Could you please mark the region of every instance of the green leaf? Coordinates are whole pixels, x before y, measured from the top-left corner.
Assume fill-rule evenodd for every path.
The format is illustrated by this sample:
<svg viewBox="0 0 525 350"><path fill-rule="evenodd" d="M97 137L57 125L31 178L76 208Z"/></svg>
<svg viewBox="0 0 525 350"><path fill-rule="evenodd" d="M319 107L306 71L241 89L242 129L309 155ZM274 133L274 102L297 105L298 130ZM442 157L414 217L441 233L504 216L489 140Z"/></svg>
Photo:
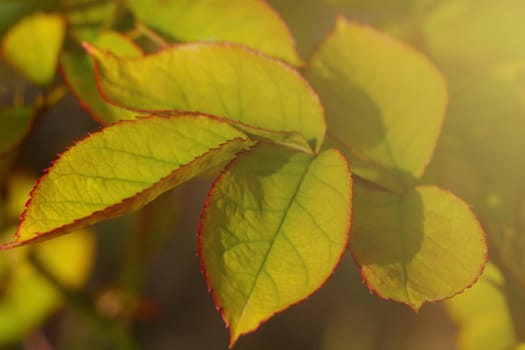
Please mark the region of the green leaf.
<svg viewBox="0 0 525 350"><path fill-rule="evenodd" d="M262 144L238 156L216 181L210 193L201 217L199 240L201 263L206 273L208 283L222 312L224 320L230 329L230 345L234 344L241 335L252 331L273 315L306 298L322 286L334 270L347 245L351 206L351 178L345 159L338 151L328 150L317 156L292 150L277 145Z"/></svg>
<svg viewBox="0 0 525 350"><path fill-rule="evenodd" d="M339 17L335 30L325 41L313 56L306 74L325 105L328 125L328 140L342 149L350 160L354 173L381 186L396 191L401 191L412 186L416 178L420 177L433 152L444 116L447 99L446 85L440 73L424 56L386 34L356 23L348 23Z"/></svg>
<svg viewBox="0 0 525 350"><path fill-rule="evenodd" d="M62 46L65 30L65 24L63 19L60 15L38 13L23 18L6 33L2 41L2 52L5 58L10 64L21 72L31 81L38 85L44 86L50 84L54 78L59 52Z"/></svg>
<svg viewBox="0 0 525 350"><path fill-rule="evenodd" d="M131 111L111 105L101 97L97 89L92 59L87 55L85 51L78 48L69 48L62 53L60 61L64 77L72 91L79 101L82 106L85 106L95 119L105 124L110 124L122 119L132 119L140 113ZM110 31L103 31L95 39L94 44L101 49L107 50L120 57L140 57L144 53L132 41L118 33Z"/></svg>
<svg viewBox="0 0 525 350"><path fill-rule="evenodd" d="M60 157L36 185L17 231L15 240L2 247L7 248L50 238L104 220L129 213L142 207L164 192L192 178L233 158L237 152L253 144L244 134L224 123L207 117L189 116L165 117L152 117L120 122L91 135L71 148Z"/></svg>
<svg viewBox="0 0 525 350"><path fill-rule="evenodd" d="M323 142L325 128L322 108L316 95L311 88L296 71L278 61L266 57L237 45L223 44L197 43L176 46L139 59L120 59L89 45L85 45L96 61L96 69L99 86L103 95L111 102L121 106L143 111L171 110L194 111L224 117L244 123L248 125L276 131L289 131L301 133L316 150Z"/></svg>
<svg viewBox="0 0 525 350"><path fill-rule="evenodd" d="M109 28L117 13L118 1L83 0L62 0L67 22L70 30L74 37L79 40L95 40L99 34L99 32L105 28Z"/></svg>
<svg viewBox="0 0 525 350"><path fill-rule="evenodd" d="M137 16L150 26L173 39L185 42L192 41L227 41L242 44L275 57L280 58L294 65L301 65L302 61L295 50L293 38L284 22L279 16L265 1L257 0L131 0L131 7Z"/></svg>
<svg viewBox="0 0 525 350"><path fill-rule="evenodd" d="M34 111L31 106L12 106L8 107L0 108L0 158L2 158L12 151L29 132Z"/></svg>
<svg viewBox="0 0 525 350"><path fill-rule="evenodd" d="M455 295L473 284L480 274L487 258L487 248L483 231L470 209L465 203L450 193L435 187L417 187L404 195L373 190L361 186L355 186L353 223L350 244L351 251L356 261L361 267L362 275L370 289L382 297L404 303L416 311L426 302L439 300Z"/></svg>
<svg viewBox="0 0 525 350"><path fill-rule="evenodd" d="M501 273L494 264L488 263L479 281L470 289L446 302L447 310L459 326L458 341L460 350L497 349L505 349L516 342L516 336L513 331L512 320L504 294L502 292L505 282Z"/></svg>
<svg viewBox="0 0 525 350"><path fill-rule="evenodd" d="M518 0L447 0L438 2L422 21L421 30L426 47L439 62L446 65L457 64L470 69L508 60L525 60L525 47L522 34L525 30L525 22L522 17L525 12L525 2Z"/></svg>
<svg viewBox="0 0 525 350"><path fill-rule="evenodd" d="M17 20L32 12L43 11L56 11L60 9L60 0L48 0L44 1L40 0L18 0L14 1L6 0L0 0L0 36L2 36L7 29L17 22Z"/></svg>

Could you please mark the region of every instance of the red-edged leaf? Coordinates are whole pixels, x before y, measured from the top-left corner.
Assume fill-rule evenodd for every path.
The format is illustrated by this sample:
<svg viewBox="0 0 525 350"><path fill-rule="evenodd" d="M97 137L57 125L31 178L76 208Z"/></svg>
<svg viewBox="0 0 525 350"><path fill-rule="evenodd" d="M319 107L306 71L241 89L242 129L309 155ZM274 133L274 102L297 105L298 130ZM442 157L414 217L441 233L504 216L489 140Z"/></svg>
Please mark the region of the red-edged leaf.
<svg viewBox="0 0 525 350"><path fill-rule="evenodd" d="M361 267L363 277L369 288L382 297L405 303L416 311L426 302L440 300L455 295L473 284L479 276L487 260L487 246L484 233L479 223L468 206L452 194L437 187L419 186L404 194L372 190L358 184L355 188L353 222L350 245L355 260Z"/></svg>
<svg viewBox="0 0 525 350"><path fill-rule="evenodd" d="M131 119L137 116L139 113L116 107L110 104L101 97L97 89L92 59L81 48L69 47L60 57L61 69L64 79L81 105L86 108L95 119L103 124L110 124L116 121L124 119ZM131 40L116 32L108 31L102 31L92 43L103 50L107 50L120 57L139 57L144 54L139 47L134 44Z"/></svg>
<svg viewBox="0 0 525 350"><path fill-rule="evenodd" d="M351 206L351 177L345 158L337 150L328 150L316 156L275 145L262 143L252 149L239 155L216 181L210 193L202 214L199 232L199 248L202 266L206 273L208 284L230 330L230 345L234 344L241 335L255 330L263 321L308 297L324 284L337 265L347 245Z"/></svg>
<svg viewBox="0 0 525 350"><path fill-rule="evenodd" d="M66 151L40 179L32 192L16 234L15 240L2 246L8 248L46 239L104 220L131 212L142 207L162 193L210 169L229 161L238 152L254 144L243 133L223 122L207 117L191 116L161 117L153 116L115 124L89 136Z"/></svg>
<svg viewBox="0 0 525 350"><path fill-rule="evenodd" d="M323 109L316 94L298 72L283 63L260 54L239 45L230 44L194 43L172 47L144 57L132 59L118 58L87 44L84 45L96 61L97 79L101 93L113 104L140 111L157 111L168 110L189 111L209 114L239 121L248 125L275 131L298 132L306 138L313 149L318 150L323 142L325 127Z"/></svg>

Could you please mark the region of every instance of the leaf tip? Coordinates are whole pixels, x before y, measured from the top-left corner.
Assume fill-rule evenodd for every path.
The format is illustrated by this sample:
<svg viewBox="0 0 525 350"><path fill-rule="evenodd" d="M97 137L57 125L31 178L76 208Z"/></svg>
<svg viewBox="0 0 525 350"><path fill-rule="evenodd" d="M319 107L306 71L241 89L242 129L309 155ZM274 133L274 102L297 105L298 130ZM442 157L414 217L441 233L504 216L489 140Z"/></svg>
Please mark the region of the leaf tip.
<svg viewBox="0 0 525 350"><path fill-rule="evenodd" d="M101 50L95 46L85 41L84 40L81 44L84 49L87 53L89 55L93 58L97 60L101 59L103 54L102 50Z"/></svg>

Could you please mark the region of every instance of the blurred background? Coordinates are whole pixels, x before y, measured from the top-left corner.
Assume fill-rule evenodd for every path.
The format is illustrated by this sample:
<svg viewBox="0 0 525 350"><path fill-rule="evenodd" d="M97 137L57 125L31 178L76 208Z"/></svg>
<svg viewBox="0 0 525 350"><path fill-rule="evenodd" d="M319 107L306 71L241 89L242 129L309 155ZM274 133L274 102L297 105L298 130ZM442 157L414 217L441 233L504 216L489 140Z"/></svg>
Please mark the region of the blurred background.
<svg viewBox="0 0 525 350"><path fill-rule="evenodd" d="M235 348L240 349L384 350L391 349L510 349L525 338L516 325L525 313L524 291L525 269L525 214L523 181L525 140L525 4L522 0L270 0L271 4L292 30L300 55L306 60L333 27L337 15L373 25L399 38L427 55L447 77L450 97L448 114L436 152L422 182L441 185L460 196L471 205L488 233L491 263L478 284L460 296L449 301L425 305L417 315L406 306L382 300L368 291L350 255L346 254L337 270L324 287L307 300L274 317L253 333L241 338ZM208 291L196 253L196 230L202 204L210 187L210 179L196 179L162 196L139 213L98 224L87 232L80 232L31 248L3 253L0 263L0 349L110 349L128 346L130 337L143 349L226 349L228 342L228 333ZM24 141L0 158L0 173L3 183L0 207L3 213L0 225L6 235L13 232L27 195L35 181L57 156L76 140L101 127L63 85L62 77L58 73L54 81L56 99L48 107L43 105ZM0 118L9 118L13 113L9 106L37 104L42 93L51 94L35 86L5 62L0 59ZM36 0L0 0L0 37L24 16L36 11L60 12L70 1ZM54 287L33 265L21 262L36 257L61 278ZM106 0L79 0L86 9L115 3ZM67 288L79 292L64 298L57 290ZM5 128L0 147L8 143Z"/></svg>

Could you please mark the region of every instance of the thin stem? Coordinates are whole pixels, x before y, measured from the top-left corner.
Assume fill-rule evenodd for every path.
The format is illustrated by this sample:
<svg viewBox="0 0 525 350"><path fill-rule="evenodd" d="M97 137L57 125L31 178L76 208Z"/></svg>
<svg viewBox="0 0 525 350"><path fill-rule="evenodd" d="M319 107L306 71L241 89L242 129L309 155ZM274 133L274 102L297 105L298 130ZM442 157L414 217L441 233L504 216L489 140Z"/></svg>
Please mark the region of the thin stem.
<svg viewBox="0 0 525 350"><path fill-rule="evenodd" d="M150 29L150 28L139 21L136 21L135 28L136 31L160 48L166 48L170 45L168 41L154 31Z"/></svg>
<svg viewBox="0 0 525 350"><path fill-rule="evenodd" d="M115 348L121 350L136 350L140 348L134 342L128 332L116 322L110 319L101 316L97 311L92 301L88 296L66 286L44 265L36 253L34 251L28 254L28 259L37 272L49 282L60 294L64 298L68 305L72 307L76 312L92 323L92 325L105 335L112 338Z"/></svg>

